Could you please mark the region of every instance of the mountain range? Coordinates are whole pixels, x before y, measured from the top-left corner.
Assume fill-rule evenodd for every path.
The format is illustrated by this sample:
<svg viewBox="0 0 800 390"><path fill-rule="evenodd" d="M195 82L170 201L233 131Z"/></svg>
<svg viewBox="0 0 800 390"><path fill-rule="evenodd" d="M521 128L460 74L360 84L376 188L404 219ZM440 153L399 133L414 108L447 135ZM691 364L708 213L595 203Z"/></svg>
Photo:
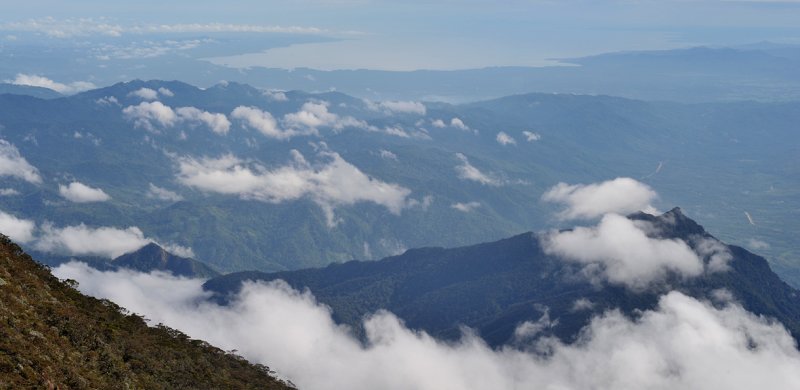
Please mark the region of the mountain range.
<svg viewBox="0 0 800 390"><path fill-rule="evenodd" d="M39 227L22 244L37 257L53 265L69 259L99 257L108 261L153 242L210 265L219 272L292 270L357 259L375 259L397 254L414 247L463 245L500 239L541 226L563 226L541 195L554 185L588 183L624 176L636 178L656 189L661 197L699 217L724 240L744 244L769 258L778 273L795 286L799 283L793 232L797 231L799 149L793 139L800 114L799 104L746 102L695 104L640 101L614 97L564 94L528 94L460 105L414 101L367 101L336 92L267 91L236 83L223 83L204 89L178 82L136 80L53 100L10 94L0 95L0 136L10 161L25 161L26 174L5 172L1 211ZM71 246L70 234L102 234L128 240L122 249L105 240L92 240L93 248ZM298 181L286 193L275 189L281 174ZM355 193L349 180L357 180L361 190Z"/></svg>
<svg viewBox="0 0 800 390"><path fill-rule="evenodd" d="M409 328L424 331L439 338L456 339L461 336L464 326L472 329L492 346L514 345L520 325L527 322L539 327L537 337L553 335L568 343L574 342L591 319L610 310L620 310L632 317L655 308L661 295L669 291L678 291L693 297L722 304L733 298L750 312L780 321L796 339L800 339L800 292L783 282L770 268L766 260L738 246L723 244L676 208L660 216L638 213L628 216L630 220L652 224L651 237L666 240L681 240L701 252L701 242L719 242L720 250L730 254L729 269L722 272L707 273L695 278L683 278L674 273L648 289L631 289L621 285L594 282L576 269L574 265L543 249L541 233L526 233L498 241L450 249L432 247L415 249L378 261L354 261L320 268L274 273L244 272L228 274L207 281L203 287L214 293L217 301L224 302L236 295L244 282L283 280L295 289L311 291L318 301L331 307L334 319L359 331L364 316L386 309L402 319ZM713 256L706 254L703 259L707 266Z"/></svg>

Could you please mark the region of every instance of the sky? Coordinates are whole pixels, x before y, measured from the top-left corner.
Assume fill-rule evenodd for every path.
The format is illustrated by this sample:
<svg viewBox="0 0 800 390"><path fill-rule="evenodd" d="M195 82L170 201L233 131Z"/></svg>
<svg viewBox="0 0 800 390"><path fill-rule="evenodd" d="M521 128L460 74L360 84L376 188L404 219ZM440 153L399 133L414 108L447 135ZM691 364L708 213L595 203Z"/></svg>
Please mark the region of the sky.
<svg viewBox="0 0 800 390"><path fill-rule="evenodd" d="M6 24L50 17L60 21L82 19L122 26L203 23L218 23L236 25L298 27L335 41L309 43L272 49L265 52L215 59L215 63L243 67L261 65L284 68L307 67L326 70L359 68L391 70L440 69L460 69L493 66L539 66L552 64L554 58L565 58L625 50L664 49L701 45L731 45L751 43L765 40L788 43L800 43L800 1L724 1L720 0L614 1L609 0L591 1L576 0L560 1L533 0L497 1L457 0L391 2L378 0L218 1L169 2L147 0L132 2L34 0L4 4L0 23Z"/></svg>

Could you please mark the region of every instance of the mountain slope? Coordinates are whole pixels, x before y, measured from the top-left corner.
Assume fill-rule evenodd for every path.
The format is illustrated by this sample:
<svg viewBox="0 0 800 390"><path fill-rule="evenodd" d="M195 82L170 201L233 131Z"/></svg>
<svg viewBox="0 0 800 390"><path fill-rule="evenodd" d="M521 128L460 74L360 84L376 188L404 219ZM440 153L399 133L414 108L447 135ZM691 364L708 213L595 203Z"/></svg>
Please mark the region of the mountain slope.
<svg viewBox="0 0 800 390"><path fill-rule="evenodd" d="M473 328L492 345L497 346L513 341L515 328L524 321L550 320L543 334L553 334L568 341L573 339L593 315L616 307L630 314L655 307L660 294L672 289L703 299L712 299L726 288L749 311L779 319L798 338L800 334L800 294L777 277L764 259L736 246L726 246L733 257L729 271L708 274L692 279L673 277L652 290L637 292L619 286L605 285L599 288L582 277L572 265L544 253L536 234L526 233L505 240L452 249L434 248L412 249L401 255L374 262L350 262L321 268L269 274L252 272L231 274L208 281L204 286L223 300L244 281L283 279L297 289L309 288L318 300L330 306L337 321L357 327L363 316L381 309L386 309L398 315L411 328L422 329L440 337L453 338L459 335L461 324ZM696 237L713 238L700 226L676 209L658 217L642 214L631 215L632 219L650 221L661 230L659 237L684 239L689 244Z"/></svg>
<svg viewBox="0 0 800 390"><path fill-rule="evenodd" d="M135 388L158 389L193 388L233 388L286 389L290 387L271 376L267 367L251 365L240 357L229 354L202 341L190 339L179 331L162 326L148 327L143 317L123 314L124 310L111 302L84 296L71 287L69 281L63 282L52 276L47 268L35 262L4 236L0 236L0 324L0 388Z"/></svg>

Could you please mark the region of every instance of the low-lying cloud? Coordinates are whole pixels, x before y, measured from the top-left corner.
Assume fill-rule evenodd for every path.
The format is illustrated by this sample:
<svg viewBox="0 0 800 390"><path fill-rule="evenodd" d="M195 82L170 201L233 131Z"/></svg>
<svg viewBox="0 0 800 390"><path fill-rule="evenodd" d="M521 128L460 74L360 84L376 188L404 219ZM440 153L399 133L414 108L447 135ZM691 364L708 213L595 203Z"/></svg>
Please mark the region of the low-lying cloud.
<svg viewBox="0 0 800 390"><path fill-rule="evenodd" d="M596 218L608 213L628 214L639 211L652 212L656 211L650 204L657 196L656 192L647 185L630 178L623 177L599 183L585 185L581 184L571 185L561 182L550 189L541 197L544 201L563 204L566 208L556 215L561 219L567 220L572 219L589 219Z"/></svg>
<svg viewBox="0 0 800 390"><path fill-rule="evenodd" d="M66 199L73 202L78 203L103 202L110 200L112 198L101 189L91 187L76 181L74 181L67 185L59 185L59 194Z"/></svg>
<svg viewBox="0 0 800 390"><path fill-rule="evenodd" d="M239 106L235 108L231 114L231 118L242 121L243 126L259 131L264 136L280 140L285 140L297 136L318 134L315 128L307 128L298 130L294 129L285 130L280 128L276 119L271 114L256 107Z"/></svg>
<svg viewBox="0 0 800 390"><path fill-rule="evenodd" d="M72 94L96 88L96 87L93 83L84 81L78 81L67 84L57 82L43 76L37 75L33 75L18 73L14 79L8 80L4 80L5 82L17 85L38 87L50 89L63 94Z"/></svg>
<svg viewBox="0 0 800 390"><path fill-rule="evenodd" d="M215 133L222 135L227 134L230 128L231 124L227 117L223 114L219 113L213 113L199 109L195 107L180 107L174 110L170 107L158 101L151 102L143 102L135 106L128 106L123 109L123 114L126 119L134 122L134 126L138 128L142 128L151 132L158 133L160 128L168 128L173 127L180 123L186 124L190 126L205 125Z"/></svg>
<svg viewBox="0 0 800 390"><path fill-rule="evenodd" d="M472 333L467 333L457 342L443 343L422 332L410 330L393 314L381 310L365 319L366 343L358 341L347 328L335 324L328 308L317 303L311 293L294 291L282 282L247 284L229 306L223 307L207 301L199 280L175 278L162 273L143 274L130 271L100 272L79 263L68 263L53 270L58 277L77 280L82 292L111 300L150 319L152 324L163 323L226 350L234 349L251 361L266 364L304 389L437 389L679 389L794 389L800 386L800 355L790 334L780 325L749 313L733 302L719 308L677 292L664 294L655 309L642 312L634 320L613 309L594 317L575 343L566 345L552 339L544 339L533 345L492 349ZM548 351L543 354L528 351Z"/></svg>
<svg viewBox="0 0 800 390"><path fill-rule="evenodd" d="M496 141L500 144L504 146L511 145L516 145L517 143L515 139L506 133L504 132L499 132L496 137Z"/></svg>
<svg viewBox="0 0 800 390"><path fill-rule="evenodd" d="M183 200L183 197L177 193L155 185L153 183L149 183L148 190L146 194L148 198L161 200L166 201L175 202Z"/></svg>
<svg viewBox="0 0 800 390"><path fill-rule="evenodd" d="M410 190L396 184L387 183L366 175L356 167L346 161L337 153L325 150L319 153L320 163L310 164L298 150L292 150L292 160L289 164L275 168L267 168L256 162L246 162L232 155L224 155L218 158L202 158L182 157L177 160L179 172L177 178L181 184L207 192L234 195L247 199L253 199L271 203L280 203L307 197L319 205L324 212L329 226L335 226L338 222L334 215L334 207L349 205L361 202L370 202L383 206L394 214L400 214L403 209L409 205Z"/></svg>
<svg viewBox="0 0 800 390"><path fill-rule="evenodd" d="M0 176L8 176L15 177L34 184L38 184L42 183L42 179L37 168L33 166L22 156L17 148L6 140L0 140Z"/></svg>
<svg viewBox="0 0 800 390"><path fill-rule="evenodd" d="M606 214L598 225L593 227L577 227L570 231L551 232L542 237L542 242L545 253L557 256L567 261L584 265L583 271L591 280L608 282L639 290L649 287L652 283L664 280L669 272L685 277L693 277L701 275L704 270L703 260L683 240L651 238L632 220L616 214Z"/></svg>
<svg viewBox="0 0 800 390"><path fill-rule="evenodd" d="M375 103L370 101L365 101L367 108L376 111L381 111L387 114L393 114L397 113L402 114L413 114L422 116L426 115L426 107L423 103L415 101L384 101Z"/></svg>
<svg viewBox="0 0 800 390"><path fill-rule="evenodd" d="M459 178L466 180L474 181L484 185L495 186L499 186L503 184L503 180L497 178L493 175L488 174L481 171L470 163L467 157L461 153L456 153L456 157L461 161L461 164L456 166L455 169Z"/></svg>
<svg viewBox="0 0 800 390"><path fill-rule="evenodd" d="M0 211L0 233L4 234L16 242L24 244L34 240L35 223L34 221L20 218L10 214Z"/></svg>

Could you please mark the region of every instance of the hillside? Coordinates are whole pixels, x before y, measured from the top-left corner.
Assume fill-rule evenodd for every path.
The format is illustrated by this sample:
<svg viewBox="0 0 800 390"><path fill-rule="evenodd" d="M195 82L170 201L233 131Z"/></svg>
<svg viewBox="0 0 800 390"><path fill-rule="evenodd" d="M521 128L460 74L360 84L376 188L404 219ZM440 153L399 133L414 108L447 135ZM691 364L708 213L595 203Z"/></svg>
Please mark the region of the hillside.
<svg viewBox="0 0 800 390"><path fill-rule="evenodd" d="M438 337L457 338L462 324L472 328L492 345L499 346L513 341L514 331L521 322L540 320L546 313L551 322L543 334L552 334L571 342L593 316L616 307L633 316L637 311L655 308L660 294L674 289L700 299L714 299L715 291L727 290L750 312L778 319L800 340L800 293L782 281L770 268L765 259L734 245L726 245L732 256L729 270L687 279L672 277L661 285L645 291L632 291L620 286L604 284L601 288L576 275L576 270L567 263L544 253L538 235L527 233L499 241L452 249L434 248L412 249L401 255L373 262L355 261L321 268L269 274L252 272L230 274L209 281L204 285L222 301L245 280L284 280L297 289L309 288L319 301L330 306L337 321L358 327L364 315L386 308L402 318L410 328L425 330ZM659 229L659 238L678 238L692 245L697 237L714 238L677 208L659 217L636 213L628 218L649 221ZM585 307L576 309L576 302L585 302Z"/></svg>
<svg viewBox="0 0 800 390"><path fill-rule="evenodd" d="M205 264L196 260L175 255L160 247L158 244L151 243L141 248L136 251L119 256L110 262L111 265L118 267L126 268L142 272L163 271L172 273L176 276L180 276L198 278L211 278L221 275Z"/></svg>
<svg viewBox="0 0 800 390"><path fill-rule="evenodd" d="M193 340L176 330L161 326L149 327L143 317L126 314L126 310L111 302L82 295L73 288L70 281L62 282L50 274L49 269L36 262L4 236L0 236L0 324L0 389L30 388L175 389L287 389L292 387L272 377L268 367L250 364L240 357L216 348L200 340Z"/></svg>

